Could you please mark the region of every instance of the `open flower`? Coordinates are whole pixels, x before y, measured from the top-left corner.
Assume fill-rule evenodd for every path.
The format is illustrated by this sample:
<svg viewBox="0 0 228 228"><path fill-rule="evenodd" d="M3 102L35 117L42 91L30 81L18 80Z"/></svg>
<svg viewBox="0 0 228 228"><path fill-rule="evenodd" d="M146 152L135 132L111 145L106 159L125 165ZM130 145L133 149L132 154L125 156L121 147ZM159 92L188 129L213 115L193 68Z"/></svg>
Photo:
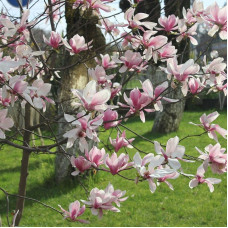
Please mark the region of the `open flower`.
<svg viewBox="0 0 228 228"><path fill-rule="evenodd" d="M200 117L200 120L201 124L197 124L190 122L188 123L204 128L204 130L208 132L208 136L213 139L217 142L218 142L218 140L217 136L215 132L219 132L218 133L223 136L222 137L226 138L227 134L227 130L226 130L222 128L217 124L211 124L219 115L220 114L216 111L208 115L204 114Z"/></svg>
<svg viewBox="0 0 228 228"><path fill-rule="evenodd" d="M218 184L222 181L220 179L214 178L208 178L204 179L204 175L205 171L203 167L203 163L200 167L198 167L196 176L189 182L189 187L192 188L193 188L199 185L200 184L206 183L208 186L210 190L210 192L213 192L214 191L214 187L213 184Z"/></svg>
<svg viewBox="0 0 228 228"><path fill-rule="evenodd" d="M110 98L111 94L110 90L106 88L97 92L97 85L96 81L92 80L87 84L82 93L75 89L72 89L72 93L78 97L82 103L83 107L89 111L98 110L96 111L102 110L106 110L108 106L105 104Z"/></svg>
<svg viewBox="0 0 228 228"><path fill-rule="evenodd" d="M67 219L69 218L71 221L77 221L83 223L89 223L89 222L85 220L79 219L77 218L80 216L84 213L86 208L85 209L85 205L84 204L81 208L80 206L80 202L78 200L74 202L69 205L69 211L67 211L64 209L59 205L60 209L64 212L64 218Z"/></svg>
<svg viewBox="0 0 228 228"><path fill-rule="evenodd" d="M169 15L167 19L167 17L161 17L158 19L158 23L163 27L161 28L155 28L158 30L163 30L167 32L170 32L174 30L177 30L178 28L177 23L178 25L178 17L176 17L176 16L172 14L173 15Z"/></svg>
<svg viewBox="0 0 228 228"><path fill-rule="evenodd" d="M126 139L126 133L124 130L120 138L119 136L119 132L118 131L117 138L115 139L111 139L110 137L110 142L113 146L115 148L115 152L117 152L123 147L132 148L134 147L130 144L133 142L134 138L130 139Z"/></svg>
<svg viewBox="0 0 228 228"><path fill-rule="evenodd" d="M183 160L182 158L185 152L185 147L180 145L178 145L179 141L179 139L177 136L173 138L171 138L167 141L166 150L165 152L164 150L157 141L154 141L155 149L156 153L159 154L163 155L166 162L175 170L181 168L181 163L180 165L179 160Z"/></svg>
<svg viewBox="0 0 228 228"><path fill-rule="evenodd" d="M204 160L204 169L206 170L208 166L211 166L211 169L213 173L216 173L221 174L227 171L227 154L224 154L225 150L226 150L225 148L221 148L221 146L218 142L215 146L211 145L211 144L206 147L205 148L205 153L200 150L196 147L197 151L201 154L199 157L199 158Z"/></svg>
<svg viewBox="0 0 228 228"><path fill-rule="evenodd" d="M120 207L120 202L121 202L125 201L128 197L121 198L125 195L126 191L116 190L114 190L113 185L109 184L104 191L97 188L92 189L90 193L90 195L88 201L82 200L81 201L87 205L91 207L91 211L93 215L98 215L101 219L103 215L103 210L106 210L116 212L120 212L120 211L117 207L113 206L113 202L114 203L119 207Z"/></svg>
<svg viewBox="0 0 228 228"><path fill-rule="evenodd" d="M89 151L89 154L87 151L85 152L86 158L87 158L89 162L90 161L93 166L97 167L103 164L104 162L105 150L103 147L101 150L99 149L95 146Z"/></svg>

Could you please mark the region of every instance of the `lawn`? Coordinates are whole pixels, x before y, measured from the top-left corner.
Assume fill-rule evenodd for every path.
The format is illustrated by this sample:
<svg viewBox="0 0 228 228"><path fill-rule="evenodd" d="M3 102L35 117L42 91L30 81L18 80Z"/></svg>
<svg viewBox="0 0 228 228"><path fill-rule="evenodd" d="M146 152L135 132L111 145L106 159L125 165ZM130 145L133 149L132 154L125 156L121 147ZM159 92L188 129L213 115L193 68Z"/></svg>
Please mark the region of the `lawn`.
<svg viewBox="0 0 228 228"><path fill-rule="evenodd" d="M210 193L207 185L201 185L194 189L188 187L189 179L185 177L180 177L176 180L170 181L173 184L175 191L170 190L164 182L159 186L154 194L149 191L149 187L146 181L138 184L104 172L98 172L94 175L88 175L84 181L85 186L90 190L94 187L102 189L106 187L110 181L116 189L127 190L126 194L129 198L120 205L121 213L106 212L101 220L91 214L89 209L82 217L85 219L90 220L90 224L71 223L65 220L59 214L32 201L26 201L24 213L20 226L103 226L107 227L114 226L166 226L170 227L175 226L227 226L227 186L226 175L215 175L208 171L207 176L221 178L222 182L218 185L215 185L215 189L214 193ZM27 191L27 196L37 199L56 208L58 204L67 209L69 204L75 200L86 199L86 195L83 189L78 183L77 179L70 176L66 182L59 185L56 184L54 178L54 155L42 155L32 154L30 161ZM126 126L134 130L138 133L152 140L156 140L164 144L171 137L177 136L182 137L188 135L201 133L203 131L195 126L188 124L189 121L197 123L203 111L196 112L192 111L184 112L183 120L177 132L165 135L151 134L153 122L148 116L147 121L144 125L139 120L138 116L128 122ZM21 155L21 151L4 145L0 153L1 166L0 167L0 186L11 193L17 193L19 177ZM214 145L216 142L208 138L207 134L200 137L196 137L188 138L180 143L186 147L186 154L198 156L198 152L193 148L197 146L202 150L210 143ZM154 148L152 144L144 141L127 131L127 138L135 137L134 145L147 152L154 152ZM6 200L4 195L0 191L0 213L4 227L7 225L6 220ZM182 162L182 166L186 173L195 173L199 163L189 164ZM226 129L226 112L220 112L221 114L215 122ZM106 142L110 133L113 138L117 135L114 129L112 132L100 133L101 140ZM15 198L10 197L10 212L15 208ZM135 172L131 172L127 171L125 175L135 179ZM226 148L226 139L219 137L222 146ZM131 157L135 154L136 149L127 149ZM207 114L214 110L208 110Z"/></svg>

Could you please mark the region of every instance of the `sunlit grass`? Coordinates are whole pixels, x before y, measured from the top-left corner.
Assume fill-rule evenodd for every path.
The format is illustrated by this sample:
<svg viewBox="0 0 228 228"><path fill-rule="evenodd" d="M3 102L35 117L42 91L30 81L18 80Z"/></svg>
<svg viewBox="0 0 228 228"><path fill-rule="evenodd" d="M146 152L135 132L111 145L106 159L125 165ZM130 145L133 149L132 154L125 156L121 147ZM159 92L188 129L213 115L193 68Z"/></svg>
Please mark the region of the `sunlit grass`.
<svg viewBox="0 0 228 228"><path fill-rule="evenodd" d="M102 189L106 187L110 181L116 189L127 190L126 195L130 198L121 204L121 213L106 212L102 220L91 214L89 209L82 218L90 220L90 224L71 223L65 220L57 213L36 203L30 201L26 201L24 213L20 226L114 226L222 226L226 226L227 222L227 188L226 175L217 175L213 174L209 171L206 176L214 177L222 179L222 183L215 186L215 193L210 193L207 185L202 185L192 190L188 187L189 179L184 177L171 181L176 191L172 191L163 183L159 186L154 194L149 191L149 187L147 182L140 183L136 184L105 172L99 172L94 175L88 175L84 181L85 186L90 190L94 187ZM37 199L56 208L58 204L67 209L69 204L75 200L86 199L86 195L83 189L78 183L78 179L69 176L67 181L58 186L54 179L54 155L42 155L32 154L30 160L27 190L27 196ZM125 125L140 134L152 140L156 140L164 144L171 137L178 136L181 138L187 135L198 134L203 130L187 123L190 121L197 123L203 112L185 112L179 129L177 132L165 135L151 134L153 122L148 116L145 125L140 122L139 117L135 117ZM0 153L0 186L11 193L17 193L20 169L21 151L8 146L4 146ZM180 144L186 146L186 154L198 156L197 151L193 148L196 146L202 150L209 144L215 144L215 141L208 138L207 134L200 137L193 137L185 140ZM128 138L135 138L134 144L139 148L147 152L154 152L154 148L152 144L144 141L130 132L126 131ZM3 222L3 226L7 226L6 219L6 202L5 197L0 191L0 213ZM195 173L199 163L189 164L181 162L185 173ZM215 122L226 129L226 113L222 112L220 116ZM15 209L15 198L10 197L10 212ZM101 140L106 142L110 132L100 133ZM127 171L125 175L135 179L135 172ZM223 138L219 137L222 146L226 147L226 142ZM135 149L128 149L131 158L136 151ZM113 130L111 134L112 138L116 137L116 130ZM211 109L205 113L213 112ZM117 153L125 152L123 150ZM102 143L98 146L102 147Z"/></svg>

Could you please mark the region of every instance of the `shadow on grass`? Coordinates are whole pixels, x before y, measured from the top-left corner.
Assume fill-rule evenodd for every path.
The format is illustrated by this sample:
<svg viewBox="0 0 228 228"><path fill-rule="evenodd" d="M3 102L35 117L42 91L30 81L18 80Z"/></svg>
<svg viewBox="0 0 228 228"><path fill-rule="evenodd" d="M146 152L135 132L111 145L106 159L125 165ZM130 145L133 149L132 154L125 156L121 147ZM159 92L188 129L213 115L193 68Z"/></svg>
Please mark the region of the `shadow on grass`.
<svg viewBox="0 0 228 228"><path fill-rule="evenodd" d="M32 198L36 199L42 202L46 202L49 199L61 196L61 195L65 195L71 191L73 189L80 187L80 183L82 182L82 178L85 178L85 175L79 179L79 177L74 178L76 177L69 176L66 180L59 184L56 183L54 175L52 175L41 184L37 184L32 186L30 186L28 182L27 187L27 189L26 196ZM2 192L0 190L0 215L4 216L6 213L7 207L6 198ZM10 202L9 204L10 212L12 212L15 208L17 197L11 196L9 198ZM38 203L31 200L25 200L25 207L28 207L34 204L34 203L39 205ZM88 185L87 180L83 182L83 185L87 186ZM58 209L55 205L49 205L54 207ZM17 193L10 192L9 193L15 194Z"/></svg>

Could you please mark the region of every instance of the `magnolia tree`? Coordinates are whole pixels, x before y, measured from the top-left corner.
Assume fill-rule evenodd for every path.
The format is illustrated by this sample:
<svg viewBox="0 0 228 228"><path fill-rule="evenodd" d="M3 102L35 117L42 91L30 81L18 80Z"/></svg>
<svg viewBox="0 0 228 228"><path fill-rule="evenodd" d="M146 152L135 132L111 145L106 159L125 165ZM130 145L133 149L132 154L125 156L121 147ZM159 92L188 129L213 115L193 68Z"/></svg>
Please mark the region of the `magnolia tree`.
<svg viewBox="0 0 228 228"><path fill-rule="evenodd" d="M106 47L115 46L117 51L113 54L89 55L86 60L85 53L89 53L93 47L93 40L86 42L83 36L76 34L68 40L58 33L56 29L62 17L61 8L65 5L65 0L49 0L43 13L32 21L28 21L30 10L21 8L21 17L17 19L2 12L0 20L1 45L0 76L1 91L0 102L2 107L0 111L0 142L23 151L18 195L11 194L0 186L8 201L9 195L18 197L15 213L11 223L7 215L8 225L18 226L22 215L25 199L32 200L54 210L68 220L76 222L87 223L83 218L84 210L91 210L92 214L101 218L104 211L120 212L119 208L122 202L127 203L127 189L115 189L111 183L104 189L95 188L91 190L88 198L83 200L74 198L69 203L69 209L57 209L41 202L37 199L26 198L26 182L29 157L30 153L64 154L69 160L75 170L72 175L77 176L90 169L108 172L112 175L116 175L139 184L144 181L148 181L148 191L155 192L158 184L167 184L170 189L175 190L168 179L189 178L189 188L195 188L201 184L208 185L210 193L214 191L214 184L219 184L222 180L207 176L207 171L218 174L224 174L227 169L227 155L218 140L217 133L226 138L227 131L215 123L219 115L216 111L208 115L203 114L197 123L188 123L195 125L196 129L203 129L203 133L179 137L170 138L165 145L142 136L129 128L125 124L131 117L138 116L143 125L146 121L145 114L158 111L162 112L164 101L173 104L181 100L166 98L167 90L180 88L185 98L204 93L226 92L226 65L221 57L215 57L209 64L205 52L193 59L183 62L177 58L177 51L171 42L185 40L190 40L193 45L198 45L196 38L198 25L203 24L212 40L218 34L222 40L226 40L227 26L226 6L220 9L216 2L205 9L201 1L196 0L191 9L183 9L183 17L179 18L174 15L161 16L157 23L146 20L149 14L141 13L134 13L138 2L129 2L132 6L124 13L125 23L117 24L110 19L115 15L110 4L113 0L77 0L72 5L72 9L79 9L82 18L87 16L86 12L91 12L97 17L99 25L112 39ZM72 55L78 55L80 60L73 65L82 64L89 58L95 58L97 65L94 69L88 69L88 74L91 79L82 91L73 88L75 112L53 117L44 115L47 103L55 105L55 101L49 97L52 84L47 82L50 78L54 79L60 75L62 68L54 67L49 61L53 55L58 55L64 49ZM153 85L149 79L141 82L141 88L135 88L131 90L129 95L122 93L122 86L134 76L144 72L149 65L162 64L161 70L167 74L167 80L157 85ZM193 157L185 150L184 141L187 137L200 136L206 133L214 140L214 144L206 145L204 151L201 145L192 145L199 153L199 157ZM89 149L88 140L99 142L98 128L107 131L111 129L116 129L116 138L110 138L113 149L109 151L104 148L93 147ZM43 19L51 24L52 31L49 37L43 37L43 41L47 46L46 50L41 50L33 34L33 30ZM45 125L51 133L52 144L39 146L30 146L30 137L34 134L41 137L33 131ZM24 110L24 126L19 128L9 114L8 109L14 107L18 102ZM134 138L127 138L128 131L132 133L151 144L151 150L155 153L147 153L134 145ZM53 124L58 122L63 116L70 127L69 131L65 132L60 139L52 128ZM200 164L193 174L186 173L181 164L186 162L190 165L196 161ZM79 142L80 156L73 156L66 151L72 147L76 141ZM31 125L31 110L35 110L42 117L40 123ZM130 157L126 148L134 148L138 151ZM114 80L117 75L125 78L121 85ZM125 171L132 172L132 179L124 175ZM57 152L52 152L51 148L62 148ZM106 17L102 16L103 11L111 13ZM23 137L22 144L14 140ZM125 153L118 153L121 148L125 148ZM61 146L66 143L66 150ZM126 32L121 33L125 28L128 28ZM72 66L64 66L64 70ZM58 101L58 105L65 101Z"/></svg>

